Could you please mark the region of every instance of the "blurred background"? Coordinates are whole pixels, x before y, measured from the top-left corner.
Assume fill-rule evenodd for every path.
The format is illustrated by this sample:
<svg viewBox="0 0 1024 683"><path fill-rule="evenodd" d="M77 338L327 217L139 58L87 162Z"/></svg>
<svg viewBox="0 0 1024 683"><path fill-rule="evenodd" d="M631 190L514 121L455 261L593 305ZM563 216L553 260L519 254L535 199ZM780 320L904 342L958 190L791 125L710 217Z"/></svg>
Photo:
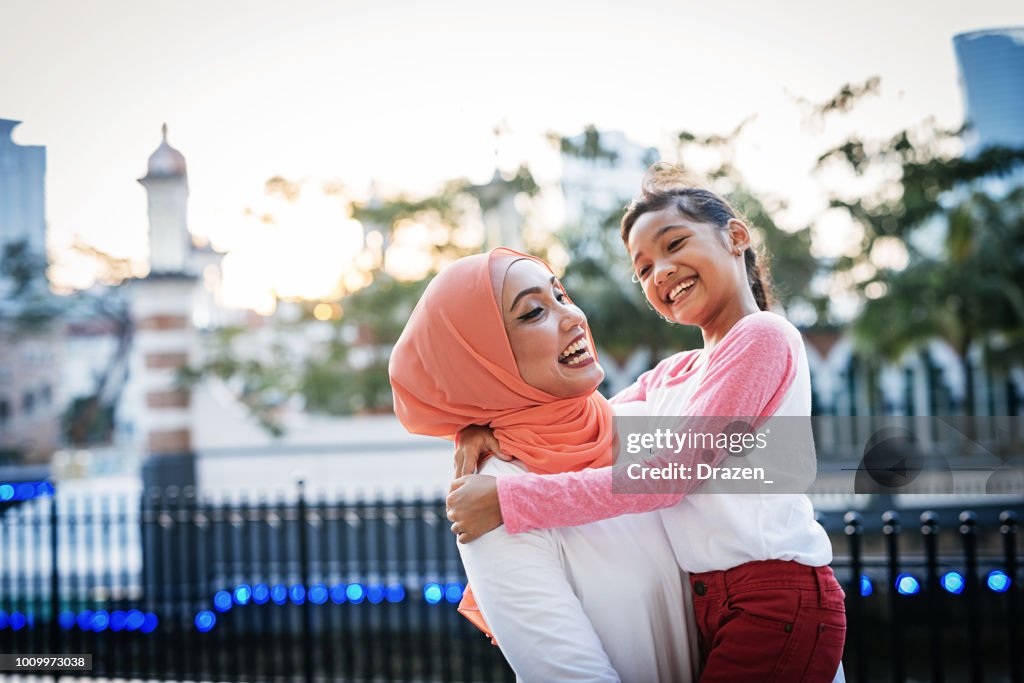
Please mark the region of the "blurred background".
<svg viewBox="0 0 1024 683"><path fill-rule="evenodd" d="M851 600L850 678L869 680L866 652L876 653L875 675L914 680L1020 678L1016 521L1024 490L1024 16L1014 2L983 1L959 6L871 1L839 9L801 1L773 7L733 3L524 3L505 10L466 3L80 3L13 1L0 15L0 650L37 645L105 652L107 673L146 672L176 681L198 672L245 680L280 674L455 680L507 675L498 657L443 606L458 601L465 582L438 501L452 474L450 443L406 434L392 414L386 370L390 349L429 278L455 258L503 244L547 258L589 318L612 395L671 352L700 345L699 331L666 325L646 306L618 237L618 221L648 165L660 159L681 165L744 212L769 253L780 312L801 329L809 354L822 470L883 469L891 475L853 493L823 479L811 495L837 551L836 568ZM903 486L932 464L957 473L956 487L908 494ZM880 429L896 424L924 450L923 458L877 447ZM281 645L262 661L239 662L229 654L249 638ZM429 634L435 641L414 652L385 651L395 632ZM393 612L309 612L310 605L395 607ZM310 672L286 659L298 647L318 651ZM177 663L165 654L185 644L197 647L194 661ZM233 623L230 609L260 606Z"/></svg>

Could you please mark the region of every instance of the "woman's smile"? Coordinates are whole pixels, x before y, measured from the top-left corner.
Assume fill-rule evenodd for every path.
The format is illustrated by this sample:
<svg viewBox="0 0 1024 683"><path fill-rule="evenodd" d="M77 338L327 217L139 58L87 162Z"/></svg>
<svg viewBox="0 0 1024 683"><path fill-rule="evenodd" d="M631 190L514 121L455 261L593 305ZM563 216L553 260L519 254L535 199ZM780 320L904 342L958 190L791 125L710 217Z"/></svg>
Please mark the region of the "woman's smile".
<svg viewBox="0 0 1024 683"><path fill-rule="evenodd" d="M595 391L604 377L604 372L598 363L588 335L586 316L569 299L554 276L534 261L524 258L509 266L502 285L501 303L507 335L521 378L534 387L558 398L574 397Z"/></svg>

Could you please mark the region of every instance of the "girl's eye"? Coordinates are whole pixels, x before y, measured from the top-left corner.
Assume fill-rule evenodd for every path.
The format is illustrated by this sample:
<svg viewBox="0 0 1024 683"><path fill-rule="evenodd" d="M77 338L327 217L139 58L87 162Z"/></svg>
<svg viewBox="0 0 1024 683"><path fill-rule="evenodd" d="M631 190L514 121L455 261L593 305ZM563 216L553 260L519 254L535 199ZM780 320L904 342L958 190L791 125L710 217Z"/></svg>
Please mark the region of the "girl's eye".
<svg viewBox="0 0 1024 683"><path fill-rule="evenodd" d="M642 279L643 278L648 274L650 270L650 266L643 266L638 272L638 277Z"/></svg>
<svg viewBox="0 0 1024 683"><path fill-rule="evenodd" d="M558 291L556 294L556 300L560 303L564 304L568 303L568 297L564 292Z"/></svg>
<svg viewBox="0 0 1024 683"><path fill-rule="evenodd" d="M520 320L527 321L535 318L541 314L543 310L541 307L536 307L524 315L518 317Z"/></svg>
<svg viewBox="0 0 1024 683"><path fill-rule="evenodd" d="M681 246L683 242L685 242L686 238L679 238L671 241L668 246L668 250L671 251L675 250L677 247Z"/></svg>

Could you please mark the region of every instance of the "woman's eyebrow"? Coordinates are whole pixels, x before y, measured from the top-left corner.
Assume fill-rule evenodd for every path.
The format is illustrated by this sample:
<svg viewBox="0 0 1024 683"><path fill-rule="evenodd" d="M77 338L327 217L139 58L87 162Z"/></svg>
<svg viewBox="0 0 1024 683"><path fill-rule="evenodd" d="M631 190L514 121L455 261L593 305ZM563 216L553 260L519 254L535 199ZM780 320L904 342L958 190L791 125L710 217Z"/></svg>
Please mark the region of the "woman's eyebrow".
<svg viewBox="0 0 1024 683"><path fill-rule="evenodd" d="M513 300L512 304L510 305L509 312L513 310L520 299L524 296L531 294L537 294L541 293L541 287L530 287L519 292ZM557 280L556 276L552 276L549 281L553 285Z"/></svg>

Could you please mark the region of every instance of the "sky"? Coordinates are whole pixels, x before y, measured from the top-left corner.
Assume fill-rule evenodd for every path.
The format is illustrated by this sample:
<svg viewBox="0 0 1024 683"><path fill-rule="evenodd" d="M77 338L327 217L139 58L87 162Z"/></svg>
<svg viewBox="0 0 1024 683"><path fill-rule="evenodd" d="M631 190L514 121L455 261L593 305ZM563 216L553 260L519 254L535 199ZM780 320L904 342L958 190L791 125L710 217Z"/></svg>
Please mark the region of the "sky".
<svg viewBox="0 0 1024 683"><path fill-rule="evenodd" d="M386 191L429 192L450 177L486 182L495 167L494 125L502 123L508 131L499 144L498 164L510 170L526 159L544 183L557 180L557 161L542 137L549 131L575 135L587 124L624 131L634 141L668 150L672 132L725 133L754 113L740 141L736 163L756 190L791 202L782 222L796 227L820 219L828 189L809 172L818 153L851 133L882 137L933 116L941 125L959 126L964 116L951 37L961 31L1024 24L1024 12L1016 1L932 2L666 2L662 0L523 2L264 1L4 0L0 15L0 117L22 120L15 142L47 146L47 213L51 251L58 253L76 238L117 255L138 258L146 253L146 199L138 182L167 122L170 143L185 154L189 169L191 230L233 250L258 239L243 218L245 208L260 205L268 177L342 182L348 197L364 197L372 179ZM796 97L816 102L830 98L842 84L881 76L881 91L848 117L813 127L803 119Z"/></svg>

